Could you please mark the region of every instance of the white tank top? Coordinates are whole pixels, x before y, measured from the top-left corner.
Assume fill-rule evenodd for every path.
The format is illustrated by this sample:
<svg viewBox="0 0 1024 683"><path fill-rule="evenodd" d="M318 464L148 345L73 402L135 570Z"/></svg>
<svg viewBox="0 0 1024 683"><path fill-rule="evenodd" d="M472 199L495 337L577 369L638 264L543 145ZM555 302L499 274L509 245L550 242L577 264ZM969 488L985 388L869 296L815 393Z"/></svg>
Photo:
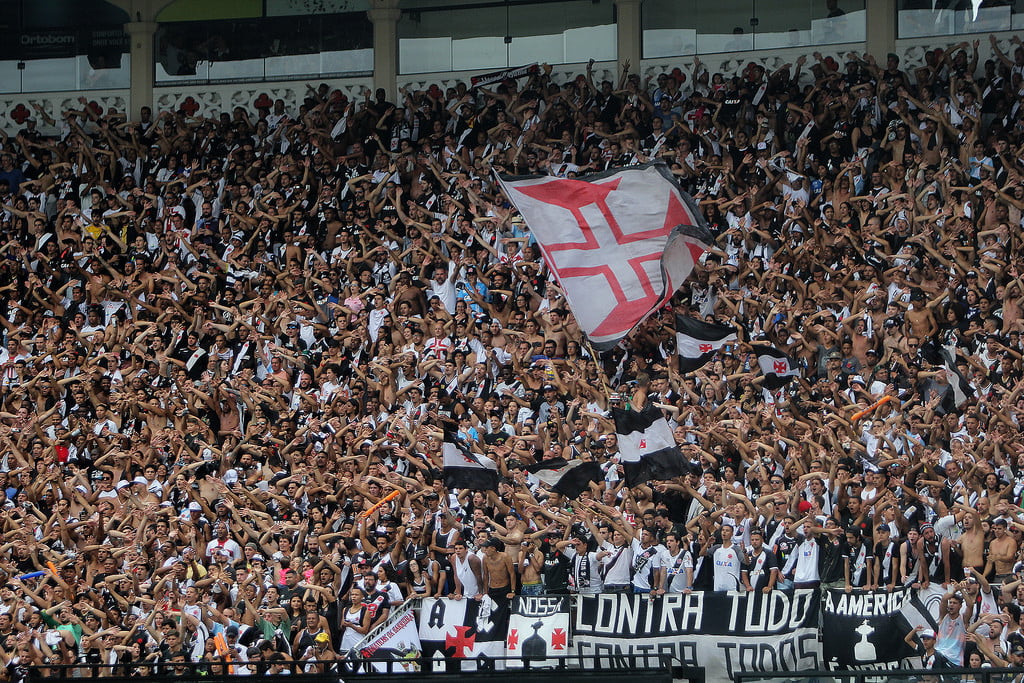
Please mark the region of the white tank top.
<svg viewBox="0 0 1024 683"><path fill-rule="evenodd" d="M357 626L361 625L366 608L364 604L358 611L353 612L348 609L345 610L344 617L345 623Z"/></svg>
<svg viewBox="0 0 1024 683"><path fill-rule="evenodd" d="M462 586L464 596L474 596L480 593L480 588L475 574L470 564L470 555L467 554L465 561L461 560L455 555L455 572Z"/></svg>

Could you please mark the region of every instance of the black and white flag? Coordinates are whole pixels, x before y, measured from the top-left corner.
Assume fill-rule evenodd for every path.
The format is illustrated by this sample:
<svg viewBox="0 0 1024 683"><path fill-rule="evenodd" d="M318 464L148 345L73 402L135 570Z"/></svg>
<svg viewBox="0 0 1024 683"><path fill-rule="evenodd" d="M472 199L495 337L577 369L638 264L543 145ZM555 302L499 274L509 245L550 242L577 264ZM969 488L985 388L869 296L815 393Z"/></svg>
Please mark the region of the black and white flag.
<svg viewBox="0 0 1024 683"><path fill-rule="evenodd" d="M510 619L507 640L507 657L522 657L521 661L509 660L507 664L510 668L523 666L528 662L531 667L558 666L559 660L554 658L569 654L570 610L568 596L520 596L515 599Z"/></svg>
<svg viewBox="0 0 1024 683"><path fill-rule="evenodd" d="M577 459L567 461L563 458L556 458L541 461L533 465L528 466L527 470L548 486L569 498L576 498L584 491L589 490L591 482L600 482L604 477L603 471L596 461L585 461Z"/></svg>
<svg viewBox="0 0 1024 683"><path fill-rule="evenodd" d="M509 607L501 605L485 595L480 601L470 599L456 600L448 598L427 598L423 600L419 618L419 634L425 671L445 671L451 659L475 659L475 665L463 665L458 671L491 670L495 668L494 659L504 657L509 618Z"/></svg>
<svg viewBox="0 0 1024 683"><path fill-rule="evenodd" d="M786 385L794 378L800 376L800 368L787 354L773 347L766 345L759 345L755 347L759 366L764 376L762 384L763 388L770 390L778 389Z"/></svg>
<svg viewBox="0 0 1024 683"><path fill-rule="evenodd" d="M541 69L537 62L532 64L520 67L500 70L477 75L471 77L471 86L474 88L497 82L529 76L539 73Z"/></svg>
<svg viewBox="0 0 1024 683"><path fill-rule="evenodd" d="M952 345L943 346L941 353L945 368L947 380L953 392L954 402L957 408L961 407L965 402L974 396L974 390L970 383L957 366L956 361L956 347Z"/></svg>
<svg viewBox="0 0 1024 683"><path fill-rule="evenodd" d="M726 344L737 341L737 336L735 328L731 326L706 323L692 317L676 315L676 348L679 359L679 373L687 373L695 371L712 359L716 351Z"/></svg>
<svg viewBox="0 0 1024 683"><path fill-rule="evenodd" d="M446 487L450 489L473 489L492 490L496 491L499 477L496 463L484 455L472 453L467 446L459 442L453 441L445 441L442 448L443 460L443 480Z"/></svg>
<svg viewBox="0 0 1024 683"><path fill-rule="evenodd" d="M917 625L936 630L938 623L927 602L932 595L944 596L940 585L936 590L901 587L892 592L855 590L851 593L835 589L823 591L822 641L825 660L830 669L900 669L905 659L916 655L914 649L906 644L904 636Z"/></svg>
<svg viewBox="0 0 1024 683"><path fill-rule="evenodd" d="M653 480L668 480L688 473L689 467L674 439L672 429L659 409L649 404L642 412L612 407L612 412L617 434L620 461L623 465L627 485L632 487Z"/></svg>

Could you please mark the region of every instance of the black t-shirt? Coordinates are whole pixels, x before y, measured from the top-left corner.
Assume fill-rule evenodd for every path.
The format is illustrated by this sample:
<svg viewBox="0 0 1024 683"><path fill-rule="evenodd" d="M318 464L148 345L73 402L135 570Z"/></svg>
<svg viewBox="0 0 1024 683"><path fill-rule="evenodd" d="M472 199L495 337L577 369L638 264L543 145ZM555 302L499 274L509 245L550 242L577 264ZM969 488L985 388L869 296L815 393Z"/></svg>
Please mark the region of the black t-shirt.
<svg viewBox="0 0 1024 683"><path fill-rule="evenodd" d="M383 567L390 581L400 582L407 567L407 561L401 558L397 564L393 561L390 549L383 552L378 552L372 553L368 559L368 563L372 566L379 564Z"/></svg>
<svg viewBox="0 0 1024 683"><path fill-rule="evenodd" d="M364 601L371 614L371 623L377 621L383 611L389 609L391 605L390 600L386 593L376 590L367 595Z"/></svg>
<svg viewBox="0 0 1024 683"><path fill-rule="evenodd" d="M434 576L435 581L438 580L441 574L445 574L446 580L445 586L442 586L442 593L448 593L453 592L455 586L454 581L454 576L450 560L445 557L440 558L436 558L437 566L437 576Z"/></svg>
<svg viewBox="0 0 1024 683"><path fill-rule="evenodd" d="M865 563L868 559L873 557L871 547L863 543L851 546L847 545L844 557L848 559L850 566L850 577L851 585L855 587L863 587L871 580L869 569L866 565L859 575L857 575L856 566L862 550L865 554Z"/></svg>
<svg viewBox="0 0 1024 683"><path fill-rule="evenodd" d="M749 557L751 563L743 565L743 569L748 571L751 585L755 591L759 591L768 586L772 568L779 568L778 558L774 553L765 547L757 558L751 553Z"/></svg>
<svg viewBox="0 0 1024 683"><path fill-rule="evenodd" d="M30 555L24 559L15 559L14 563L20 575L33 572L37 570L37 568Z"/></svg>
<svg viewBox="0 0 1024 683"><path fill-rule="evenodd" d="M411 542L407 542L404 552L407 561L414 558L423 566L429 553L429 549L427 545L422 545Z"/></svg>
<svg viewBox="0 0 1024 683"><path fill-rule="evenodd" d="M544 558L543 574L546 593L568 593L569 574L571 563L567 556L552 545L545 542L540 548Z"/></svg>
<svg viewBox="0 0 1024 683"><path fill-rule="evenodd" d="M6 666L8 673L8 679L9 683L22 683L27 677L29 660L19 657L12 657Z"/></svg>
<svg viewBox="0 0 1024 683"><path fill-rule="evenodd" d="M875 562L880 564L879 582L880 586L890 583L899 566L899 551L898 546L895 542L891 541L888 543L879 543L875 545L874 552Z"/></svg>
<svg viewBox="0 0 1024 683"><path fill-rule="evenodd" d="M495 446L503 444L509 439L509 435L505 431L498 430L498 431L484 435L484 442L490 446Z"/></svg>
<svg viewBox="0 0 1024 683"><path fill-rule="evenodd" d="M843 558L850 550L845 538L833 540L827 536L819 540L819 576L822 583L829 583L844 580L843 563Z"/></svg>
<svg viewBox="0 0 1024 683"><path fill-rule="evenodd" d="M703 591L713 589L713 562L708 557L699 555L700 546L696 543L692 543L689 548L694 558L695 565L694 570L693 590Z"/></svg>
<svg viewBox="0 0 1024 683"><path fill-rule="evenodd" d="M953 663L943 655L938 652L933 650L932 654L927 655L923 646L918 646L917 650L922 662L922 668L929 669L945 669L953 667Z"/></svg>

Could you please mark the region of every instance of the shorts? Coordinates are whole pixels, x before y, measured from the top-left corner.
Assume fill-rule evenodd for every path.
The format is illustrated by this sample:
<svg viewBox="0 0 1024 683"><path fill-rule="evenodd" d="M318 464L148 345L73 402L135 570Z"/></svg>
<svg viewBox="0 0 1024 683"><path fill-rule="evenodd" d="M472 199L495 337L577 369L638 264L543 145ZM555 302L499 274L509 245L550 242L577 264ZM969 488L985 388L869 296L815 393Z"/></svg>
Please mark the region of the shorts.
<svg viewBox="0 0 1024 683"><path fill-rule="evenodd" d="M528 584L522 584L520 591L520 595L527 596L540 596L544 595L544 585L539 582L538 583Z"/></svg>

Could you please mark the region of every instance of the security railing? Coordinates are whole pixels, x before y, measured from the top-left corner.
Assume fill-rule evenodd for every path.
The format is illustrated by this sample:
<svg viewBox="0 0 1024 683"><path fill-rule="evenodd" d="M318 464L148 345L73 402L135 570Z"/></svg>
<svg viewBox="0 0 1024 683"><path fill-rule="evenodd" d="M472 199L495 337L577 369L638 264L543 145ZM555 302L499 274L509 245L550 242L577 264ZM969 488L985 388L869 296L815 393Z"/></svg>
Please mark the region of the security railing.
<svg viewBox="0 0 1024 683"><path fill-rule="evenodd" d="M495 657L488 660L449 658L440 672L433 663L414 660L350 657L331 660L226 662L221 660L191 663L139 661L114 664L84 664L37 666L27 667L24 683L37 683L98 678L113 683L124 683L147 677L158 677L181 683L226 683L240 677L286 675L292 683L337 683L339 676L364 680L393 680L393 675L409 673L417 680L446 681L456 676L520 683L562 680L567 676L586 676L588 681L619 683L626 676L642 676L646 683L669 683L673 679L670 657L590 656L568 656L546 657L545 667L538 666L527 657Z"/></svg>
<svg viewBox="0 0 1024 683"><path fill-rule="evenodd" d="M949 668L947 669L903 669L851 671L847 670L833 671L804 671L769 673L744 673L733 675L733 683L789 683L793 681L806 681L820 683L878 683L882 681L886 683L942 683L968 681L979 683L999 683L1024 681L1024 668Z"/></svg>

